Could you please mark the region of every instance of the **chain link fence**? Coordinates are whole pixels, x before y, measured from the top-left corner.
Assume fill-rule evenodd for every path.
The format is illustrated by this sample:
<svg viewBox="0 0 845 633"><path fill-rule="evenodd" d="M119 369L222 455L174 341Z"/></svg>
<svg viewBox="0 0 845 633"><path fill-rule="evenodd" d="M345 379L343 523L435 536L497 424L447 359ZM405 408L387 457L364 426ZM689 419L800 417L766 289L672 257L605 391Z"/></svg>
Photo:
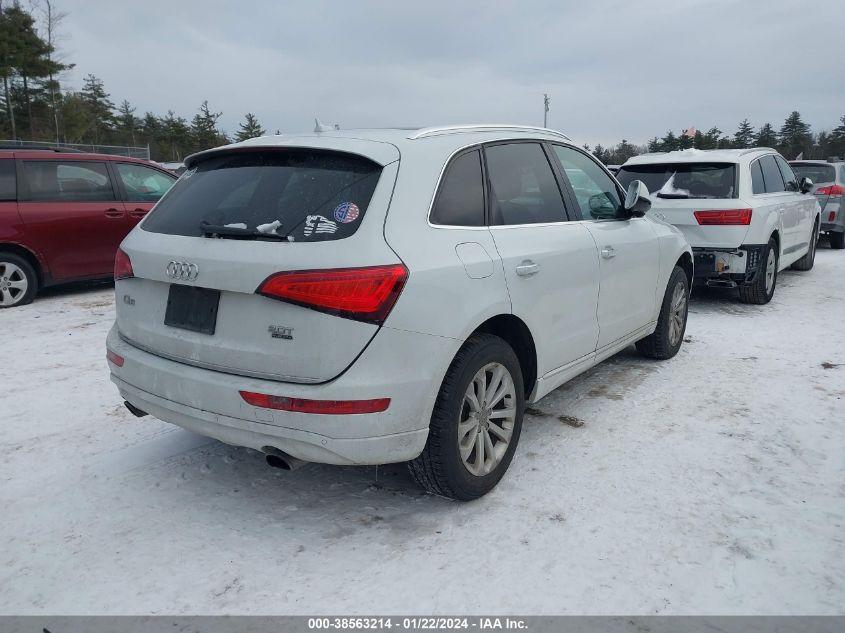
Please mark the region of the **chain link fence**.
<svg viewBox="0 0 845 633"><path fill-rule="evenodd" d="M70 151L88 152L124 156L150 160L150 146L140 147L106 145L50 142L0 139L0 149L4 148L6 149L18 147L39 149L44 148L51 149L49 148L64 149Z"/></svg>

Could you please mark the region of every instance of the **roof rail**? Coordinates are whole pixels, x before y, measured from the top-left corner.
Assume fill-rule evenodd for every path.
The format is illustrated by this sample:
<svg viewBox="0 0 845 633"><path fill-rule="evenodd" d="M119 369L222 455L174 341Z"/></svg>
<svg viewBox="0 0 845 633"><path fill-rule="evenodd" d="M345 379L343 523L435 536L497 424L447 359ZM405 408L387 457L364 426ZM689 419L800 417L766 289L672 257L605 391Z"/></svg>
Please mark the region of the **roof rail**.
<svg viewBox="0 0 845 633"><path fill-rule="evenodd" d="M475 125L461 125L443 126L423 128L408 136L409 139L414 140L443 134L458 133L466 133L505 130L531 132L538 132L560 137L568 141L571 141L570 137L558 131L540 127L519 125L499 124L477 124Z"/></svg>

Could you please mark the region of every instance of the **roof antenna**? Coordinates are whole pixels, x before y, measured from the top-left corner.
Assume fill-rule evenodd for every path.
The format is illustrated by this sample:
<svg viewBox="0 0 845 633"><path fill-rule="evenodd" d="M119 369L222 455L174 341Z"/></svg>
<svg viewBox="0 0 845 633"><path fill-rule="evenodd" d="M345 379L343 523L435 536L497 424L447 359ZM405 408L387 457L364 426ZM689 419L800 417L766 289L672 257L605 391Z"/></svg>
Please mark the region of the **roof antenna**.
<svg viewBox="0 0 845 633"><path fill-rule="evenodd" d="M327 132L336 130L340 130L339 124L335 124L332 126L323 124L319 119L315 117L315 126L314 133Z"/></svg>

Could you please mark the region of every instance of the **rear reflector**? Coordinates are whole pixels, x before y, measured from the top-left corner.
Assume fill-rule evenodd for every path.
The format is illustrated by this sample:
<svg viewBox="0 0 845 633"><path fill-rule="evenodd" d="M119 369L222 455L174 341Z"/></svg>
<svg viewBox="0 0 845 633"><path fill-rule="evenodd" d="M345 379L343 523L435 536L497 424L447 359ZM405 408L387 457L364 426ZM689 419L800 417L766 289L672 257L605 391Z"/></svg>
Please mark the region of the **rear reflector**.
<svg viewBox="0 0 845 633"><path fill-rule="evenodd" d="M732 209L730 210L709 210L695 211L694 215L699 225L750 225L752 214L752 209Z"/></svg>
<svg viewBox="0 0 845 633"><path fill-rule="evenodd" d="M403 264L352 268L280 272L270 276L258 287L257 292L264 296L347 318L378 324L383 323L394 305L408 277L408 270Z"/></svg>
<svg viewBox="0 0 845 633"><path fill-rule="evenodd" d="M841 196L845 195L845 187L837 184L833 184L825 187L821 187L815 191L815 195Z"/></svg>
<svg viewBox="0 0 845 633"><path fill-rule="evenodd" d="M115 256L114 265L114 279L117 280L134 277L134 274L130 258L125 252L120 249L118 249Z"/></svg>
<svg viewBox="0 0 845 633"><path fill-rule="evenodd" d="M836 216L836 212L835 211L831 211L829 214L828 219L829 222L831 222L835 221Z"/></svg>
<svg viewBox="0 0 845 633"><path fill-rule="evenodd" d="M115 353L110 350L107 350L106 358L110 362L119 367L122 367L124 364L124 358L121 356Z"/></svg>
<svg viewBox="0 0 845 633"><path fill-rule="evenodd" d="M250 405L263 408L301 413L333 415L360 414L381 412L386 410L390 403L390 398L385 398L366 400L315 400L294 398L243 391L239 391L242 398Z"/></svg>

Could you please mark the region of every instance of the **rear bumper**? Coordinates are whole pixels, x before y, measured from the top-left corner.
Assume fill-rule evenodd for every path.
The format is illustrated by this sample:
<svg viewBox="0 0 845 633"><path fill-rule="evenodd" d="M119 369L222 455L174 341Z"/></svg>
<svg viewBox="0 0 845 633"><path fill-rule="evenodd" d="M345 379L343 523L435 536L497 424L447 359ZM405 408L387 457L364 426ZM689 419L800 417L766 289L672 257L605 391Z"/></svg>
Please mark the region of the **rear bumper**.
<svg viewBox="0 0 845 633"><path fill-rule="evenodd" d="M820 230L823 232L845 232L845 211L840 202L828 201L822 210L821 215L821 225ZM831 215L833 215L833 219L831 221Z"/></svg>
<svg viewBox="0 0 845 633"><path fill-rule="evenodd" d="M112 380L125 400L157 418L227 443L261 450L271 446L304 461L337 464L379 464L406 461L419 455L425 445L432 408L443 376L460 344L457 340L391 329L384 327L352 367L331 383L320 385L293 384L242 377L190 366L163 358L134 347L120 338L115 325L109 334L107 348L125 359L122 368L109 363ZM279 411L251 406L240 397L241 390L298 398L325 400L365 399L389 397L391 401L387 410L379 413L347 415L320 415Z"/></svg>
<svg viewBox="0 0 845 633"><path fill-rule="evenodd" d="M762 264L762 253L766 246L761 244L743 244L737 249L721 249L693 247L694 263L694 283L704 285L711 285L722 286L736 284L750 283L755 280Z"/></svg>

